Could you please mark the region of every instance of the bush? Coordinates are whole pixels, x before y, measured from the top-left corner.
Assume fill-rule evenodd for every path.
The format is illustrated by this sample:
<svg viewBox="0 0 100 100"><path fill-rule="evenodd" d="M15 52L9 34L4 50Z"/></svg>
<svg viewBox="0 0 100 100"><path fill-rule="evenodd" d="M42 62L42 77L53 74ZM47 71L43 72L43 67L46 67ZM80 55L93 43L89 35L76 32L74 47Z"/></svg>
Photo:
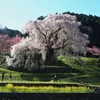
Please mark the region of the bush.
<svg viewBox="0 0 100 100"><path fill-rule="evenodd" d="M28 86L30 87L24 86L13 86L13 84L7 84L7 85L0 88L0 92L21 92L25 93L25 92L40 93L85 93L94 92L92 90L86 87L82 86L69 86L61 87L47 86Z"/></svg>

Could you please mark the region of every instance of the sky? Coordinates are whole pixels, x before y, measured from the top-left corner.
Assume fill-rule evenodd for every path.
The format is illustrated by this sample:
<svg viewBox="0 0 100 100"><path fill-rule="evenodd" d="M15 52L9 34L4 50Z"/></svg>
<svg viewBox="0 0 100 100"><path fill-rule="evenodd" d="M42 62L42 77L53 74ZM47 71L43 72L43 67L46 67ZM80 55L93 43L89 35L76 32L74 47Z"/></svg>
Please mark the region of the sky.
<svg viewBox="0 0 100 100"><path fill-rule="evenodd" d="M40 16L45 16L49 14L60 13L66 12L68 11L81 14L79 13L90 15L88 14L99 16L100 18L100 0L0 0L0 27L5 27L5 26L11 29L17 29L21 31L25 25L29 20L33 20L33 21L37 19Z"/></svg>

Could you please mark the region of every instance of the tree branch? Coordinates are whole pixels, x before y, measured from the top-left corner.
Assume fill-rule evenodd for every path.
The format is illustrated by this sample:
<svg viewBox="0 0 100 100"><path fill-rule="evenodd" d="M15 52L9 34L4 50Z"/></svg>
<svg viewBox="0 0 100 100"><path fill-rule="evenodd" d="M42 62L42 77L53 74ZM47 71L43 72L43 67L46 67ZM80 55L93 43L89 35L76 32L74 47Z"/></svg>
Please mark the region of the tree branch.
<svg viewBox="0 0 100 100"><path fill-rule="evenodd" d="M38 26L36 22L35 24L36 28L41 34L43 34L44 37L46 38L45 32L44 34ZM39 25L41 26L40 23Z"/></svg>
<svg viewBox="0 0 100 100"><path fill-rule="evenodd" d="M56 50L61 49L69 45L70 44L74 44L72 43L66 43L65 45L57 47L52 47L52 49Z"/></svg>

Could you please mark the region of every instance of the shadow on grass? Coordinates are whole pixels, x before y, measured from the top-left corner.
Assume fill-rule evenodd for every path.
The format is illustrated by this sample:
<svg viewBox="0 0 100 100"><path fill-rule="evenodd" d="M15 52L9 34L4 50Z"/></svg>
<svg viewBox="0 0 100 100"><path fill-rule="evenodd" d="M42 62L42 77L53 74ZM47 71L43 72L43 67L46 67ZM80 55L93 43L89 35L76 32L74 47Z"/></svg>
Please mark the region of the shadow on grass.
<svg viewBox="0 0 100 100"><path fill-rule="evenodd" d="M30 72L29 70L22 68L14 68L10 66L8 69L10 70L22 72L31 73L75 73L73 72L77 73L81 72L77 69L73 68L72 67L68 65L63 63L62 61L58 61L58 63L51 65L46 65L41 68L31 70Z"/></svg>

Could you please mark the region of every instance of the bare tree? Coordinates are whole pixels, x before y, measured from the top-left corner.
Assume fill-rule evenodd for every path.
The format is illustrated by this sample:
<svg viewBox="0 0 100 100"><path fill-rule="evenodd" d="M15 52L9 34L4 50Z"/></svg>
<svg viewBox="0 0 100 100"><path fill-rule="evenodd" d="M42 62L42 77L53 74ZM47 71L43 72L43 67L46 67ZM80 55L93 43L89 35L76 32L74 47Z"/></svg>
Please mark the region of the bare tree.
<svg viewBox="0 0 100 100"><path fill-rule="evenodd" d="M7 61L9 62L9 59L11 63L10 64L11 66L16 67L27 68L28 70L32 70L41 66L41 65L48 64L52 64L57 62L57 56L62 54L66 54L67 52L72 53L79 53L84 54L87 52L86 48L87 42L88 44L88 39L86 35L80 32L79 27L81 24L81 23L77 21L76 17L68 14L56 14L52 15L49 15L43 20L30 21L26 24L24 30L23 28L23 33L28 33L29 35L30 36L26 38L21 40L21 42L12 46L11 55L11 59L10 57Z"/></svg>

